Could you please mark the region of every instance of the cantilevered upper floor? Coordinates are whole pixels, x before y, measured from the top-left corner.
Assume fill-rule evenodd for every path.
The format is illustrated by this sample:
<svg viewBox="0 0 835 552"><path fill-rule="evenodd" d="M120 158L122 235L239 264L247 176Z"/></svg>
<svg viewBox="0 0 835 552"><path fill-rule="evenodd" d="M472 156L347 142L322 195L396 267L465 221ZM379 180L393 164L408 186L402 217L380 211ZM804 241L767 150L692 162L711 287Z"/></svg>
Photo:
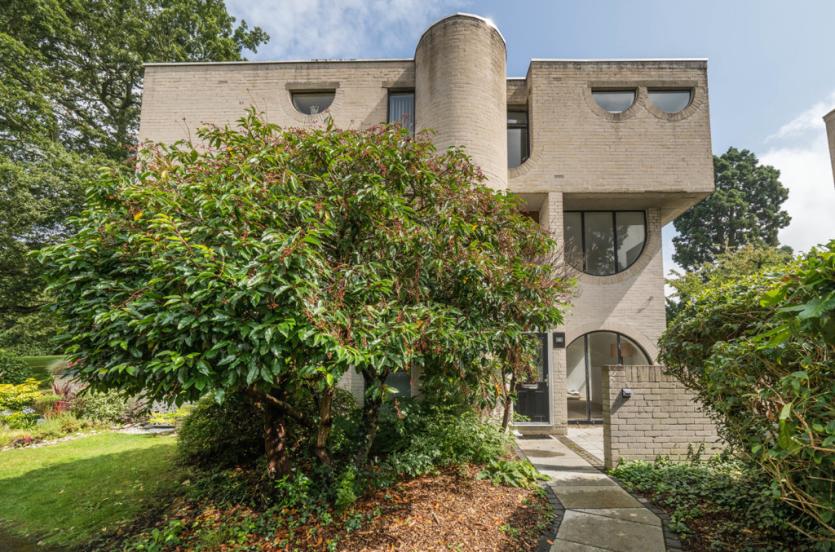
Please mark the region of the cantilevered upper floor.
<svg viewBox="0 0 835 552"><path fill-rule="evenodd" d="M432 128L437 147L464 146L485 174L489 185L521 194L563 193L566 209L613 208L600 203L601 199L623 209L658 209L663 224L714 190L708 103L707 66L706 60L532 60L524 78L506 78L506 41L492 23L475 15L457 14L434 23L421 36L413 59L146 64L139 139L167 142L193 137L195 129L205 123L233 123L251 106L279 125L293 127L321 125L329 116L339 128L362 128L394 120L416 131Z"/></svg>

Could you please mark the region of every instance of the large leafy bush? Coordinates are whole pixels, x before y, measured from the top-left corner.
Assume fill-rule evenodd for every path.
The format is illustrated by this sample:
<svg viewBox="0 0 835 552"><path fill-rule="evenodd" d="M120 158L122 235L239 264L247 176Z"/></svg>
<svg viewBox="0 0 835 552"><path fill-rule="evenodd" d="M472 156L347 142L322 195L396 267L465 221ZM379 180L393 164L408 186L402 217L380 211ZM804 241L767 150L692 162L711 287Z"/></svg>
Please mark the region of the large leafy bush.
<svg viewBox="0 0 835 552"><path fill-rule="evenodd" d="M799 529L818 533L822 538L835 539L835 501L833 497L835 466L835 244L834 240L828 246L813 250L804 257L783 266L771 266L751 275L729 278L708 279L699 293L693 295L669 325L661 341L663 363L689 387L693 389L717 420L723 437L761 467L771 478L775 491L788 503L808 516L806 526Z"/></svg>
<svg viewBox="0 0 835 552"><path fill-rule="evenodd" d="M69 330L62 343L75 361L73 372L97 390L117 389L155 399L185 401L211 393L217 398L245 393L267 416L264 435L270 473L288 473L291 423L315 438L314 451L323 465L331 464L327 446L334 423L333 403L337 381L351 367L365 380L366 393L357 459L363 463L376 433L379 408L390 391L384 384L389 374L420 369L426 388L456 391L433 394L485 407L510 398L507 376L527 366L526 331L558 325L567 287L550 262L555 243L520 211L519 200L484 187L481 173L459 149L437 153L426 136L413 137L395 126L358 131L282 130L250 113L236 128L208 128L198 132L206 147L188 144L150 148L142 153L137 175L104 174L88 191L88 208L76 222L78 234L42 253L59 311Z"/></svg>
<svg viewBox="0 0 835 552"><path fill-rule="evenodd" d="M75 397L72 403L72 411L79 417L102 423L116 424L136 422L145 417L150 409L146 401L135 397L127 397L117 391L107 392L84 392Z"/></svg>

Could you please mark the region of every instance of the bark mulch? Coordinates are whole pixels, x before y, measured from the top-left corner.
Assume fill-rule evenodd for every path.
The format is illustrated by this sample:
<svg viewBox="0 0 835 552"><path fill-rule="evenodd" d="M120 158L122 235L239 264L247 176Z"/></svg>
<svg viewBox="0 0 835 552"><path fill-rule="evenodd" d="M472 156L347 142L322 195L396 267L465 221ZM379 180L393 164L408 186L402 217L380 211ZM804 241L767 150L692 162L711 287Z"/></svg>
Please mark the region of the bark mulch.
<svg viewBox="0 0 835 552"><path fill-rule="evenodd" d="M488 481L474 479L475 470L466 473L446 472L439 475L421 477L401 484L363 499L357 506L358 511L370 511L379 507L383 512L360 529L340 536L338 549L348 551L446 551L450 550L471 551L536 551L539 538L550 522L552 514L546 498L536 491L517 488L495 486Z"/></svg>
<svg viewBox="0 0 835 552"><path fill-rule="evenodd" d="M333 516L333 520L325 525L318 519L312 519L306 524L292 524L292 529L244 506L220 507L174 500L154 525L161 531L171 520L179 520L187 529L179 533L177 541L165 549L181 552L196 549L226 552L237 550L256 550L265 552L304 551L329 551L335 542L338 552L425 552L440 551L521 552L537 550L540 538L553 521L554 511L542 490L495 486L489 481L476 479L478 467L460 467L402 482L362 498L343 514ZM279 527L269 538L255 528L264 525ZM123 537L116 536L107 542L114 547ZM145 532L154 526L145 525Z"/></svg>

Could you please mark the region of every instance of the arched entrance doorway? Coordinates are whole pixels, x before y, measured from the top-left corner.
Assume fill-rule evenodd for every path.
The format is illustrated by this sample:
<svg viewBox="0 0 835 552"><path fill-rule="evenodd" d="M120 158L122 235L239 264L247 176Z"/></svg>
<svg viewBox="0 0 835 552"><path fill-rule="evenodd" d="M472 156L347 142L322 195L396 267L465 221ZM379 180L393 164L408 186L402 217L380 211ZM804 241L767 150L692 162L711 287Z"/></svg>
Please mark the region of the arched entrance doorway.
<svg viewBox="0 0 835 552"><path fill-rule="evenodd" d="M607 331L593 331L577 338L567 347L566 354L567 365L566 370L567 410L569 423L596 422L602 421L602 367L606 365L645 365L652 364L649 356L635 341L620 333Z"/></svg>

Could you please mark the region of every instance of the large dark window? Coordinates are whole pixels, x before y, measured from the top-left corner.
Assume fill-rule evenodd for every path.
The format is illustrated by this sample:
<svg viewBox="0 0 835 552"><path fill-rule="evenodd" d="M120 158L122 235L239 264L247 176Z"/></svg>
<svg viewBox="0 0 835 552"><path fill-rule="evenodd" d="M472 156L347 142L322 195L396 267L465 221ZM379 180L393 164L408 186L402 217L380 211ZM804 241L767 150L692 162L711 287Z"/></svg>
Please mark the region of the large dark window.
<svg viewBox="0 0 835 552"><path fill-rule="evenodd" d="M409 130L413 135L415 130L415 103L414 92L409 91L405 92L389 92L388 103L388 123L398 123Z"/></svg>
<svg viewBox="0 0 835 552"><path fill-rule="evenodd" d="M508 166L512 168L521 165L529 156L529 147L528 114L524 111L508 111L507 118L507 137L508 159Z"/></svg>
<svg viewBox="0 0 835 552"><path fill-rule="evenodd" d="M643 249L646 239L646 226L644 211L566 211L564 218L564 232L566 260L570 266L589 274L602 276L614 274L625 270L637 260Z"/></svg>

